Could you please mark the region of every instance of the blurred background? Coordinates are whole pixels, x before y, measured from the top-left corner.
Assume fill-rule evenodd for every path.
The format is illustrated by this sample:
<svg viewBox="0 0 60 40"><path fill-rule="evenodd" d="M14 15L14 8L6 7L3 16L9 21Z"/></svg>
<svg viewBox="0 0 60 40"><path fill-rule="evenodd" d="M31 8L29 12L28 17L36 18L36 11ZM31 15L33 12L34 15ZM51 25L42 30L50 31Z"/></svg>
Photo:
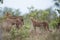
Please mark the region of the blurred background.
<svg viewBox="0 0 60 40"><path fill-rule="evenodd" d="M0 35L1 35L0 38L2 40L60 40L60 29L59 31L60 23L60 0L0 0L0 32L1 30ZM42 28L40 28L41 29L43 29L44 31L39 30L39 31L36 32L38 34L34 34L36 33L33 31L31 30L34 30L33 25L34 27L33 23L34 24L31 20L30 17L34 17L32 18L34 19L41 22L46 21L47 23L48 21L49 29L53 31L51 32L46 32L48 31L45 32L45 30ZM22 27L18 29L20 30L17 30L16 25L11 25L13 21L15 24L15 20L14 22L15 18L14 20L12 18L11 20L9 19L10 21L8 22L12 22L10 24L8 23L7 22L8 19L7 18L10 18L6 15L9 14L11 15L11 17L15 16L17 20L17 17L22 16L23 17L24 25L19 27ZM22 21L20 22L19 20L21 26ZM37 28L35 29L38 30L39 28ZM6 31L11 30L8 32ZM37 32L42 32L40 33ZM58 26L58 30L57 28ZM20 19L21 21L21 18Z"/></svg>

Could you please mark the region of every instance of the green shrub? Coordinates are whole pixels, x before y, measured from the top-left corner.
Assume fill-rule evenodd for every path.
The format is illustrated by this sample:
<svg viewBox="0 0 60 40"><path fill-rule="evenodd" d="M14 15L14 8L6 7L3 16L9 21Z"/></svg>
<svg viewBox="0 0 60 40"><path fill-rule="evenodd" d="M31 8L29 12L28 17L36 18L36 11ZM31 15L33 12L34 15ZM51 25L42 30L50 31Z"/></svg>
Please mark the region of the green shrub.
<svg viewBox="0 0 60 40"><path fill-rule="evenodd" d="M19 40L25 40L28 36L29 38L29 28L26 26L25 26L20 29L12 28L10 32L11 36L11 40L14 40L19 37Z"/></svg>
<svg viewBox="0 0 60 40"><path fill-rule="evenodd" d="M57 22L56 21L52 21L51 20L50 25L52 28L56 28L57 24Z"/></svg>

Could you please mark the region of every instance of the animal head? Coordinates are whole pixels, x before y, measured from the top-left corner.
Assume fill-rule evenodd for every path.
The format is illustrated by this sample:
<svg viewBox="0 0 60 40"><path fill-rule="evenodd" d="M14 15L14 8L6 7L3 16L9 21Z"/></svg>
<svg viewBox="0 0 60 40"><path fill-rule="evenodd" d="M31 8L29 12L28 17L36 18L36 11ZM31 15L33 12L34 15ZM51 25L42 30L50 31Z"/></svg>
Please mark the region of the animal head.
<svg viewBox="0 0 60 40"><path fill-rule="evenodd" d="M22 16L18 16L17 19L20 23L24 24L24 20Z"/></svg>
<svg viewBox="0 0 60 40"><path fill-rule="evenodd" d="M7 16L11 16L11 15L8 11L6 15Z"/></svg>

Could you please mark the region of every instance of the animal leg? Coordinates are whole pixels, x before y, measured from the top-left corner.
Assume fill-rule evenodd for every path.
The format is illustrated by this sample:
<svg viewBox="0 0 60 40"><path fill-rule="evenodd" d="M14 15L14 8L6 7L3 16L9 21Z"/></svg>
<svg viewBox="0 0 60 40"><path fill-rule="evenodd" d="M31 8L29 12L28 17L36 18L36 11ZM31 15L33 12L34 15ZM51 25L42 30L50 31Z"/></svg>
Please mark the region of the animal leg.
<svg viewBox="0 0 60 40"><path fill-rule="evenodd" d="M49 31L49 27L47 25L46 27L47 31Z"/></svg>
<svg viewBox="0 0 60 40"><path fill-rule="evenodd" d="M16 24L16 28L20 29L19 28L19 25Z"/></svg>
<svg viewBox="0 0 60 40"><path fill-rule="evenodd" d="M36 27L34 27L34 31L36 34Z"/></svg>

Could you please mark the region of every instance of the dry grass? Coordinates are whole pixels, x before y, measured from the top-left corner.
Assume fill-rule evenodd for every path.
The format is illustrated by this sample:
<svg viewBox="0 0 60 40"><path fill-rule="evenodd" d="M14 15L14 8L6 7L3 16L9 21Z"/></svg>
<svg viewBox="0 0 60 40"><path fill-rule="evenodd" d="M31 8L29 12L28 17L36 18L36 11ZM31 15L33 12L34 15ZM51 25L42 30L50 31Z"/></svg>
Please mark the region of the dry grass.
<svg viewBox="0 0 60 40"><path fill-rule="evenodd" d="M18 35L17 37L15 33L15 38L14 39L10 37L14 36L14 35L11 36L11 33L10 32L8 33L8 32L3 32L3 40L60 40L60 31L59 30L53 30L52 32L48 32L48 31L41 31L37 29L37 32L35 33L34 30L33 31L29 32L29 34L26 33L26 35L24 31L25 29L24 30L22 29L20 32L21 32L21 35L19 34L19 32L17 33ZM25 36L28 35L27 37L21 37L23 35ZM21 32L22 30L23 32ZM18 31L20 31L18 30ZM16 30L15 30L16 31ZM23 33L23 34L22 33Z"/></svg>
<svg viewBox="0 0 60 40"><path fill-rule="evenodd" d="M2 32L2 40L60 40L60 31L58 30L52 30L52 32L50 32L43 30L44 31L40 30L39 31L39 27L38 29L37 27L36 34L34 30L31 30L34 28L30 29L26 27L28 26L25 27L25 26L18 30L15 28L15 26L9 31L11 32L7 32L6 30Z"/></svg>

